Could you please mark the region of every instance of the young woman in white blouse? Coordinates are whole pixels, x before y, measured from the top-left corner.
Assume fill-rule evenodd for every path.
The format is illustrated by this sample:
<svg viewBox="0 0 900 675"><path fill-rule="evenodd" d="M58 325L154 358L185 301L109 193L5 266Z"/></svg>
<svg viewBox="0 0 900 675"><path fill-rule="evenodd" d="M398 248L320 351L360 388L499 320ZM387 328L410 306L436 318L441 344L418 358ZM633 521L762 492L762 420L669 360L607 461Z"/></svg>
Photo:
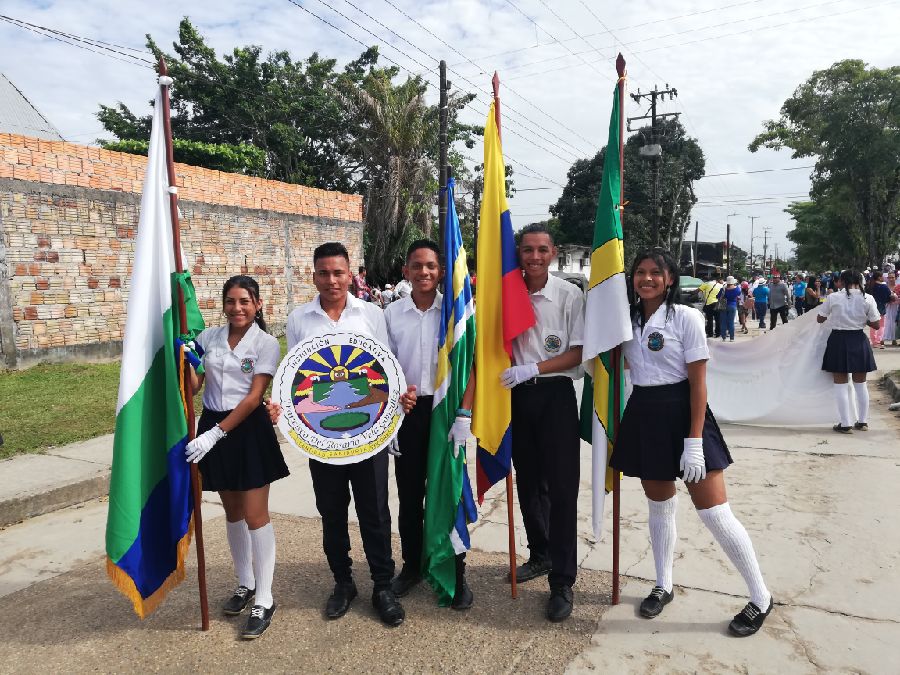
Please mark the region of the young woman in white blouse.
<svg viewBox="0 0 900 675"><path fill-rule="evenodd" d="M205 384L202 413L196 438L186 446L187 461L199 463L204 491L218 491L226 514L226 531L239 586L223 608L225 615L238 615L252 603L250 615L241 636L246 639L259 638L269 625L276 608L271 592L275 560L275 540L268 509L269 484L289 474L268 414L262 404L263 395L277 369L280 357L280 347L276 338L266 333L258 284L250 276L238 275L227 280L223 289L223 311L229 322L224 326L207 328L195 339L201 350L205 374L194 379L195 394Z"/></svg>
<svg viewBox="0 0 900 675"><path fill-rule="evenodd" d="M623 415L610 464L628 476L640 478L648 501L650 535L656 570L656 585L640 606L641 616L655 618L675 596L672 577L676 536L677 495L675 478L683 478L697 512L745 580L750 592L750 602L730 621L729 632L742 638L758 632L774 604L763 580L751 540L727 502L723 470L733 462L726 444L707 403L706 364L709 356L702 313L679 302L679 271L670 253L658 248L640 252L631 266L633 339L622 345L634 388Z"/></svg>
<svg viewBox="0 0 900 675"><path fill-rule="evenodd" d="M866 383L867 373L877 370L871 345L864 332L866 326L878 330L881 318L875 298L863 291L862 275L852 270L844 270L839 277L843 289L828 296L818 310L817 322L822 323L827 321L831 329L823 359L822 369L833 374L834 392L840 420L833 428L838 433L852 433L853 429L864 431L868 429L869 396ZM857 421L853 423L847 382L852 377L857 406Z"/></svg>

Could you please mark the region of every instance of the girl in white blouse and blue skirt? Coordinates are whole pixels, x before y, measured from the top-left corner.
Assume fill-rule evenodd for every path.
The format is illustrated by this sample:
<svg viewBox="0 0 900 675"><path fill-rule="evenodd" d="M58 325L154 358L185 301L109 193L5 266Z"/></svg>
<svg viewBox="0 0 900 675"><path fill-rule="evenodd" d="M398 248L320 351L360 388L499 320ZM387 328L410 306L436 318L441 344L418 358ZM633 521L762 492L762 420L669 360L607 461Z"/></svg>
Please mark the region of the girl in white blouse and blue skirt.
<svg viewBox="0 0 900 675"><path fill-rule="evenodd" d="M275 560L275 540L268 509L269 484L289 474L269 416L262 404L263 396L277 369L280 357L280 347L276 338L266 333L258 284L250 276L238 275L227 280L223 289L223 310L229 324L203 330L195 340L201 349L205 374L194 380L195 394L205 382L203 407L196 438L187 445L186 460L200 464L203 490L219 492L226 515L226 531L239 585L222 609L226 615L239 615L248 605L253 607L240 637L247 639L259 637L269 625L276 608L271 591Z"/></svg>
<svg viewBox="0 0 900 675"><path fill-rule="evenodd" d="M864 332L866 326L877 330L880 325L881 318L875 298L862 290L863 283L861 274L851 270L845 270L840 275L841 289L828 296L818 311L817 320L820 324L827 321L831 329L823 359L822 369L832 374L839 421L833 428L838 433L849 433L868 430L869 396L866 381L867 373L877 370L871 345ZM846 385L851 376L857 405L857 421L853 423L849 389Z"/></svg>
<svg viewBox="0 0 900 675"><path fill-rule="evenodd" d="M656 248L639 253L631 266L633 339L623 344L623 353L628 363L633 389L622 418L610 464L628 476L640 478L648 501L650 535L657 576L655 587L640 606L640 614L648 619L659 615L674 596L673 573L677 505L676 478L683 478L699 515L743 577L750 591L750 602L730 621L729 632L742 638L758 632L773 606L772 597L764 583L750 537L732 512L727 501L723 470L733 462L721 432L707 404L706 363L709 358L702 313L693 308L679 303L679 271L669 252Z"/></svg>

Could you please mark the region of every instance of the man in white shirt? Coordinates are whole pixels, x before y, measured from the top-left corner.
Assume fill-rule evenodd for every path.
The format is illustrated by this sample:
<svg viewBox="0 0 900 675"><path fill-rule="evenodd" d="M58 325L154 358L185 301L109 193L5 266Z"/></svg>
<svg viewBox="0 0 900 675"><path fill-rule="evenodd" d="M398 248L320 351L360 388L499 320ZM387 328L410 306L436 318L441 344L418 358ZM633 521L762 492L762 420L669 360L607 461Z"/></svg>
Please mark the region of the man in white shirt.
<svg viewBox="0 0 900 675"><path fill-rule="evenodd" d="M514 365L502 374L503 385L512 389L512 459L515 467L519 500L529 544L530 559L516 571L524 580L549 572L550 596L545 616L554 623L570 617L573 604L572 588L577 570L577 502L580 468L579 420L573 380L582 377L581 364L584 321L584 295L579 288L549 274L548 267L558 254L551 235L543 226L535 224L521 229L518 250L520 263L536 318L536 325L513 340Z"/></svg>
<svg viewBox="0 0 900 675"><path fill-rule="evenodd" d="M351 570L348 512L351 486L365 552L374 586L372 601L383 622L390 626L400 625L405 617L404 609L390 588L395 567L391 549L390 513L388 505L388 453L384 451L361 462L341 465L328 464L311 459L309 463L318 511L322 518L324 550L336 585L326 604L326 616L333 620L345 614L357 593ZM287 320L287 339L288 349L309 338L332 331L351 331L375 338L387 345L389 341L383 311L374 305L349 294L351 279L348 251L341 243L331 242L315 248L313 278L318 294L312 301L292 311Z"/></svg>
<svg viewBox="0 0 900 675"><path fill-rule="evenodd" d="M411 294L412 288L411 282L406 279L402 279L396 286L394 289L394 300L401 298L407 297Z"/></svg>
<svg viewBox="0 0 900 675"><path fill-rule="evenodd" d="M392 588L397 597L404 597L421 579L425 487L436 368L443 295L437 290L443 275L438 244L429 240L417 240L408 249L403 274L412 284L412 295L394 301L385 311L390 347L400 363L408 384L417 386L416 405L405 418L398 434L399 455L395 457L395 473L399 504L398 528L400 533L403 564L402 570L392 583ZM465 553L457 555L456 592L450 607L459 610L470 609L474 596L465 580Z"/></svg>

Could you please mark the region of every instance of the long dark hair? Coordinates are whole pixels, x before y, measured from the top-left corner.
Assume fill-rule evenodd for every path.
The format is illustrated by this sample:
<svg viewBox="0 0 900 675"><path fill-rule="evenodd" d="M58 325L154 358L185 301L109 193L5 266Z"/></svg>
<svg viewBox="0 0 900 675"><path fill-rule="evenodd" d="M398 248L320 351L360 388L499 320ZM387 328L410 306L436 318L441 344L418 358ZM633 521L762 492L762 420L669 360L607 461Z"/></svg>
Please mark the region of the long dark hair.
<svg viewBox="0 0 900 675"><path fill-rule="evenodd" d="M639 325L643 326L644 319L641 307L641 299L634 291L634 275L641 262L646 259L650 259L661 268L667 270L673 281L666 291L664 301L667 308L666 312L667 318L674 305L681 304L680 283L680 272L677 264L669 251L660 247L640 250L635 257L630 270L628 288L627 286L631 318L633 322L637 319Z"/></svg>
<svg viewBox="0 0 900 675"><path fill-rule="evenodd" d="M846 269L841 272L839 277L849 298L850 295L850 286L855 285L859 287L863 295L865 295L865 283L862 274L851 269Z"/></svg>
<svg viewBox="0 0 900 675"><path fill-rule="evenodd" d="M222 296L224 305L226 296L231 289L237 287L248 291L250 295L256 302L260 302L260 297L259 286L256 280L249 276L245 275L236 275L228 279L223 286ZM261 307L255 314L255 322L263 331L267 332L267 328L263 315Z"/></svg>

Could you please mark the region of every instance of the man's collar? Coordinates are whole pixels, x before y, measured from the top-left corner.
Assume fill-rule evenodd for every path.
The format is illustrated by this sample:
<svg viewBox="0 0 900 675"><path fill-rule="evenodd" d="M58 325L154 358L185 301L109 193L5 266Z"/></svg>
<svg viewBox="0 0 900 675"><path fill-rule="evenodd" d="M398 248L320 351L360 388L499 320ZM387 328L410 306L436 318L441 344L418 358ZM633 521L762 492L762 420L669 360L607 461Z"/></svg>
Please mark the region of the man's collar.
<svg viewBox="0 0 900 675"><path fill-rule="evenodd" d="M561 280L548 273L547 281L542 288L530 294L531 295L540 295L552 302L557 302L559 295L559 287L556 282L564 283L568 283Z"/></svg>
<svg viewBox="0 0 900 675"><path fill-rule="evenodd" d="M420 311L417 306L411 294L410 295L403 297L400 302L403 303L400 308L404 311L408 311L413 310ZM438 290L432 303L426 311L430 311L434 309L440 310L442 303L442 294Z"/></svg>
<svg viewBox="0 0 900 675"><path fill-rule="evenodd" d="M366 302L356 297L348 291L346 305L343 311L360 311ZM304 310L304 313L319 313L327 316L327 314L321 305L321 298L320 294L317 294L314 299L307 304Z"/></svg>

